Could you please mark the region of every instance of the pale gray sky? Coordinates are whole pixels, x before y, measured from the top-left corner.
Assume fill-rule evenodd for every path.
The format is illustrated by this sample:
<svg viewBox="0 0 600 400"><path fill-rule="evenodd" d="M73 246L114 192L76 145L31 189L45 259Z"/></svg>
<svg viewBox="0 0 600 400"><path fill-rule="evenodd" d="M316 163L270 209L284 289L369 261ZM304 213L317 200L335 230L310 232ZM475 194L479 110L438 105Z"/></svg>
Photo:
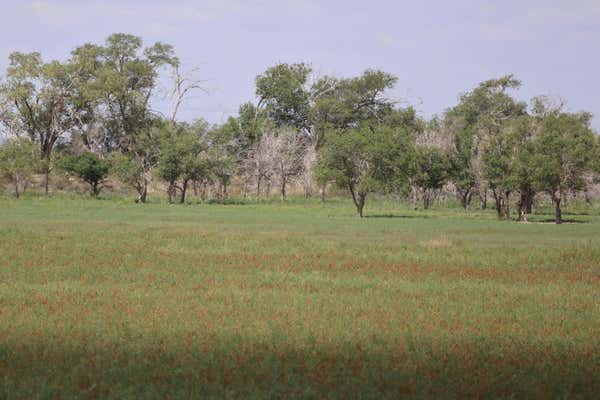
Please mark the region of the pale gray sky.
<svg viewBox="0 0 600 400"><path fill-rule="evenodd" d="M211 94L199 94L186 103L181 113L183 120L201 117L217 123L236 111L240 103L254 98L254 76L277 62L309 61L319 74L356 75L368 68L378 68L397 75L400 81L392 96L412 103L427 117L457 103L458 93L475 87L478 82L512 72L524 82L517 96L525 101L538 94L560 95L571 110L588 110L595 114L594 125L600 131L600 0L421 1L377 0L363 1L341 0L208 0L204 1L104 0L0 0L2 11L0 15L0 70L4 72L10 51L40 51L45 59L65 59L72 48L85 42L101 43L110 33L123 32L141 36L147 45L159 40L173 45L186 68L199 67L198 77L206 79ZM165 104L157 103L160 110Z"/></svg>

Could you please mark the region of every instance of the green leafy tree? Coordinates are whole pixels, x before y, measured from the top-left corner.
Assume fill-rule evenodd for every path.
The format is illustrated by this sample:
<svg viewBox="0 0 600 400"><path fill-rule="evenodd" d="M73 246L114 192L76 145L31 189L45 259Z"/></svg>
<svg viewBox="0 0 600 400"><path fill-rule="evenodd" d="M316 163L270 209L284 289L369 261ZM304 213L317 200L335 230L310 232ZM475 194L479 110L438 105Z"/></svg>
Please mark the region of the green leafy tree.
<svg viewBox="0 0 600 400"><path fill-rule="evenodd" d="M562 216L561 201L568 192L584 190L588 182L585 175L592 169L594 143L596 139L589 125L590 123L591 115L586 113L574 114L561 112L548 115L543 120L540 133L535 139L533 145L533 153L531 163L531 173L536 189L548 193L555 207L555 222L558 224L562 223Z"/></svg>
<svg viewBox="0 0 600 400"><path fill-rule="evenodd" d="M256 78L256 94L259 98L258 109L264 108L267 116L274 122L277 127L287 126L296 128L299 132L310 133L312 125L311 120L311 91L308 84L309 76L312 71L311 67L303 63L290 64L282 63L270 68Z"/></svg>
<svg viewBox="0 0 600 400"><path fill-rule="evenodd" d="M535 153L534 140L539 131L537 122L534 117L526 115L519 118L514 121L511 126L509 132L511 136L512 156L507 167L510 172L502 184L511 189L519 192L519 200L517 201L518 217L518 222L527 222L526 215L532 212L532 206L534 198L536 195L536 186L531 172L533 167L532 162Z"/></svg>
<svg viewBox="0 0 600 400"><path fill-rule="evenodd" d="M100 159L98 156L88 151L87 151L79 155L67 155L58 160L58 167L68 173L74 174L90 185L90 194L95 197L99 195L103 183L108 175L110 169L110 165L108 161Z"/></svg>
<svg viewBox="0 0 600 400"><path fill-rule="evenodd" d="M514 100L507 92L511 89L518 89L522 83L511 75L507 75L500 78L486 81L481 83L472 91L462 95L458 105L446 112L445 123L452 134L453 139L451 157L451 179L459 195L464 209L468 208L473 193L486 191L489 185L494 195L499 216L503 216L507 210L509 192L495 186L497 179L487 179L485 167L486 148L488 152L487 159L496 161L508 155L501 150L493 157L489 153L493 151L494 146L502 143L505 139L503 135L505 125L513 119L526 113L526 104ZM493 167L498 172L499 164ZM505 157L502 162L508 162Z"/></svg>
<svg viewBox="0 0 600 400"><path fill-rule="evenodd" d="M135 145L135 136L140 130L149 129L154 125L154 117L151 111L150 102L157 85L161 69L165 66L176 66L180 63L175 55L172 46L158 42L147 48L143 48L142 39L136 36L121 33L117 33L108 37L104 45L100 46L87 44L74 50L74 54L86 62L93 65L90 73L93 77L86 86L85 91L87 99L97 105L96 118L100 119L106 132L104 144L107 152L118 148L122 151L129 151L130 147Z"/></svg>
<svg viewBox="0 0 600 400"><path fill-rule="evenodd" d="M167 191L169 203L171 203L177 191L180 191L180 202L184 204L189 183L193 181L198 181L209 176L210 170L210 164L206 150L207 125L202 121L197 121L193 124L169 124L163 128L163 135L160 141L160 156L157 168L157 174L168 183Z"/></svg>
<svg viewBox="0 0 600 400"><path fill-rule="evenodd" d="M410 150L410 141L402 130L385 127L374 129L367 127L356 128L341 132L327 132L324 145L321 149L317 174L319 179L332 181L339 187L348 189L351 195L359 217L363 218L363 211L367 195L375 191L394 191L407 184L407 174Z"/></svg>
<svg viewBox="0 0 600 400"><path fill-rule="evenodd" d="M33 174L39 166L39 154L34 143L26 138L12 138L0 144L0 178L8 182L14 190L15 197L19 198L21 193L25 191L26 186Z"/></svg>
<svg viewBox="0 0 600 400"><path fill-rule="evenodd" d="M30 53L12 52L9 57L9 65L6 76L6 80L0 89L0 95L12 106L8 112L12 118L3 119L4 124L9 123L11 130L19 129L14 133L19 134L24 133L39 146L40 157L44 165L45 177L45 192L49 193L49 182L50 162L53 149L58 140L76 124L74 117L77 113L77 107L73 100L73 96L77 82L77 75L72 64L53 61L44 63L39 52Z"/></svg>
<svg viewBox="0 0 600 400"><path fill-rule="evenodd" d="M431 198L434 192L441 189L447 181L449 168L449 161L447 155L444 150L436 147L426 146L419 146L415 149L414 156L414 170L411 175L411 179L414 185L418 187L422 193L423 203L424 210L430 207Z"/></svg>

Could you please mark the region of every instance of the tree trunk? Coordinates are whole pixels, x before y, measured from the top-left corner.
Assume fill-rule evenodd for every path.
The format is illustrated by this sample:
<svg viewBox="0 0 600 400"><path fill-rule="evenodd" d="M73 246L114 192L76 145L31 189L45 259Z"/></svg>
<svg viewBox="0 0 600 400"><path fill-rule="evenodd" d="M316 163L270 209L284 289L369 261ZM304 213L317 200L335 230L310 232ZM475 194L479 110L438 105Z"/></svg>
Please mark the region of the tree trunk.
<svg viewBox="0 0 600 400"><path fill-rule="evenodd" d="M430 206L430 204L431 194L430 189L424 189L423 198L423 206L425 210L428 210Z"/></svg>
<svg viewBox="0 0 600 400"><path fill-rule="evenodd" d="M50 164L46 165L44 172L45 178L45 195L48 196L49 194L49 174L50 170L49 165Z"/></svg>
<svg viewBox="0 0 600 400"><path fill-rule="evenodd" d="M18 178L15 182L15 197L18 199L20 196Z"/></svg>
<svg viewBox="0 0 600 400"><path fill-rule="evenodd" d="M175 194L175 183L173 182L169 182L169 185L167 189L168 200L168 204L172 204L173 202L173 198Z"/></svg>
<svg viewBox="0 0 600 400"><path fill-rule="evenodd" d="M472 191L471 189L467 189L466 191L459 192L461 196L461 203L462 207L467 211L470 205L472 195Z"/></svg>
<svg viewBox="0 0 600 400"><path fill-rule="evenodd" d="M498 219L509 219L510 215L509 204L510 195L510 191L497 192L495 188L492 188L492 192L494 197L495 202L495 206L497 213Z"/></svg>
<svg viewBox="0 0 600 400"><path fill-rule="evenodd" d="M286 200L286 180L284 179L282 179L281 182L280 195L281 193L281 200L284 201Z"/></svg>
<svg viewBox="0 0 600 400"><path fill-rule="evenodd" d="M520 198L517 204L518 210L518 222L527 222L527 216L526 218L527 210L527 192L521 192L520 197Z"/></svg>
<svg viewBox="0 0 600 400"><path fill-rule="evenodd" d="M414 186L412 186L411 191L411 198L414 210L418 210L418 188Z"/></svg>
<svg viewBox="0 0 600 400"><path fill-rule="evenodd" d="M480 205L480 209L482 210L486 210L487 208L487 190L486 190L482 192L480 191L479 190Z"/></svg>
<svg viewBox="0 0 600 400"><path fill-rule="evenodd" d="M554 195L551 196L555 206L555 223L558 224L562 224L562 216L561 203L562 197L561 199L560 193L558 196Z"/></svg>
<svg viewBox="0 0 600 400"><path fill-rule="evenodd" d="M326 186L325 184L321 186L320 191L320 200L321 202L325 202L326 194Z"/></svg>
<svg viewBox="0 0 600 400"><path fill-rule="evenodd" d="M357 210L359 218L363 218L363 210L365 202L366 196L367 195L363 193L359 193L358 195L358 199Z"/></svg>
<svg viewBox="0 0 600 400"><path fill-rule="evenodd" d="M186 203L185 202L186 195L188 184L188 180L186 179L184 180L183 180L181 189L180 204Z"/></svg>
<svg viewBox="0 0 600 400"><path fill-rule="evenodd" d="M136 199L136 204L137 202L146 203L147 199L147 181L144 177L144 180L140 192L139 190L139 195L137 201Z"/></svg>
<svg viewBox="0 0 600 400"><path fill-rule="evenodd" d="M208 181L204 181L202 184L202 188L200 193L200 197L202 202L205 202L207 198Z"/></svg>
<svg viewBox="0 0 600 400"><path fill-rule="evenodd" d="M502 206L503 204L502 211L502 215L505 219L509 220L510 218L510 190L509 192L508 190L504 192L503 201Z"/></svg>
<svg viewBox="0 0 600 400"><path fill-rule="evenodd" d="M349 183L348 187L352 196L353 201L357 209L357 211L359 218L363 218L363 211L366 195L366 193L362 192L356 193L353 185Z"/></svg>
<svg viewBox="0 0 600 400"><path fill-rule="evenodd" d="M494 187L493 189L492 187L492 193L494 198L495 206L495 210L496 208L498 218L501 219L502 217L502 205L501 203L502 201L499 194Z"/></svg>
<svg viewBox="0 0 600 400"><path fill-rule="evenodd" d="M260 195L260 190L262 177L261 179L260 175L257 179L256 194L256 199L259 199Z"/></svg>
<svg viewBox="0 0 600 400"><path fill-rule="evenodd" d="M98 182L92 182L91 185L91 194L93 197L97 197L99 193Z"/></svg>
<svg viewBox="0 0 600 400"><path fill-rule="evenodd" d="M519 215L518 218L518 222L529 222L527 221L526 212L526 207L520 203L519 203L518 207L518 211Z"/></svg>

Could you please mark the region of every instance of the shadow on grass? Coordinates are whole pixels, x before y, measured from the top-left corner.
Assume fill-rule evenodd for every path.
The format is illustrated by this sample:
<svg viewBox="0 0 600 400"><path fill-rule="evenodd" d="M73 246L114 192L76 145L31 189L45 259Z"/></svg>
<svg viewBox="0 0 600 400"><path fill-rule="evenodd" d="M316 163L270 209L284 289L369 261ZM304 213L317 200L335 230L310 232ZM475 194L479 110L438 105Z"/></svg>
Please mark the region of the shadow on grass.
<svg viewBox="0 0 600 400"><path fill-rule="evenodd" d="M387 219L391 218L410 219L424 219L433 218L429 215L411 215L391 214L368 214L370 215L365 215L364 218L382 218Z"/></svg>
<svg viewBox="0 0 600 400"><path fill-rule="evenodd" d="M425 398L591 398L600 393L599 369L594 360L598 353L557 346L501 344L477 341L440 344L435 345L418 339L410 344L370 342L368 351L358 343L325 346L312 344L297 348L279 339L272 343L255 343L239 336L219 345L199 336L166 339L174 343L170 345L158 339L138 343L134 340L112 343L101 339L93 340L82 338L80 343L57 343L54 336L0 344L0 398L145 398L371 398L375 399L408 397Z"/></svg>
<svg viewBox="0 0 600 400"><path fill-rule="evenodd" d="M535 223L551 224L555 224L556 223L554 218L545 218L541 219L531 219L530 222ZM584 224L591 223L591 221L587 220L564 219L563 219L562 222L564 224Z"/></svg>

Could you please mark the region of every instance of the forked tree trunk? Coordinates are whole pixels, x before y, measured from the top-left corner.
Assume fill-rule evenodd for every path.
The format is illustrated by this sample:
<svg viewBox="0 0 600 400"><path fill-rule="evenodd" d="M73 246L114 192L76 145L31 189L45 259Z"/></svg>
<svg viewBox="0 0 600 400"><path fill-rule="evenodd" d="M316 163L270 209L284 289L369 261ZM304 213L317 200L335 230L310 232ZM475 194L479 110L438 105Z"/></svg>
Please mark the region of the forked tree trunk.
<svg viewBox="0 0 600 400"><path fill-rule="evenodd" d="M97 197L99 193L99 182L91 182L91 194L93 197Z"/></svg>
<svg viewBox="0 0 600 400"><path fill-rule="evenodd" d="M462 207L467 211L470 205L472 194L472 190L470 189L465 190L467 191L460 191L459 193L461 197L461 203Z"/></svg>
<svg viewBox="0 0 600 400"><path fill-rule="evenodd" d="M359 218L363 218L363 211L366 197L366 193L362 192L360 192L356 193L353 185L349 183L349 189L351 193L353 201L357 209L357 211Z"/></svg>
<svg viewBox="0 0 600 400"><path fill-rule="evenodd" d="M531 206L533 199L533 192L530 190L521 190L519 200L517 204L518 210L518 222L527 222L526 214L531 214Z"/></svg>
<svg viewBox="0 0 600 400"><path fill-rule="evenodd" d="M509 219L510 215L509 205L510 195L510 191L501 192L497 192L495 188L492 188L492 192L494 197L495 202L495 206L497 213L498 219Z"/></svg>
<svg viewBox="0 0 600 400"><path fill-rule="evenodd" d="M487 190L483 191L483 193L480 191L479 191L480 207L481 210L486 210L487 208Z"/></svg>

